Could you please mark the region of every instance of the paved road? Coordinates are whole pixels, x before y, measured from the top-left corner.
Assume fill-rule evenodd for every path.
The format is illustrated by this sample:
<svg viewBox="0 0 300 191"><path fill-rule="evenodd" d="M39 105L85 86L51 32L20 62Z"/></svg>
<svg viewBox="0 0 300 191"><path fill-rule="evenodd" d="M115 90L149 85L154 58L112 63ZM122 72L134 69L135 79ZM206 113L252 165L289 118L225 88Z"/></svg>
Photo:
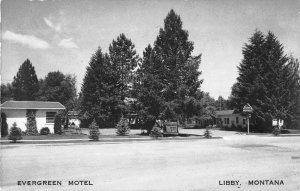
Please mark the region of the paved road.
<svg viewBox="0 0 300 191"><path fill-rule="evenodd" d="M1 184L2 190L74 190L86 191L93 190L97 191L122 190L185 190L210 191L255 190L259 191L272 190L292 191L300 190L300 137L271 137L239 135L232 133L222 139L211 139L167 141L157 141L110 143L90 143L86 144L78 143L56 143L36 145L1 145ZM16 181L40 181L43 180L56 180L61 181L62 186L18 186ZM285 185L248 185L248 180L282 180ZM91 185L76 186L68 185L69 180L88 180ZM239 180L239 185L219 185L220 180L222 184L225 180Z"/></svg>

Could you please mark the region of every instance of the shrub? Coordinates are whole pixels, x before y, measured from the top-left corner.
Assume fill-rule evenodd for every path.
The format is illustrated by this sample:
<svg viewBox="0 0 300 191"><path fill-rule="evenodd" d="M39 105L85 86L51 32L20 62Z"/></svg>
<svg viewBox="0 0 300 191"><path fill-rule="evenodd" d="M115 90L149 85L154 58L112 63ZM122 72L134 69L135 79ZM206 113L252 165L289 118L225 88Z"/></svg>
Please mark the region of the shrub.
<svg viewBox="0 0 300 191"><path fill-rule="evenodd" d="M192 127L195 129L200 129L201 127L201 125L200 124L196 124Z"/></svg>
<svg viewBox="0 0 300 191"><path fill-rule="evenodd" d="M28 109L26 113L27 120L26 127L26 133L29 135L37 135L38 133L36 122L36 110Z"/></svg>
<svg viewBox="0 0 300 191"><path fill-rule="evenodd" d="M151 131L150 133L150 137L155 138L153 139L158 139L158 138L163 136L163 133L162 133L160 128L156 126L154 126Z"/></svg>
<svg viewBox="0 0 300 191"><path fill-rule="evenodd" d="M99 128L95 120L95 118L91 124L90 123L89 130L89 138L95 141L98 141L99 139L100 131L99 133Z"/></svg>
<svg viewBox="0 0 300 191"><path fill-rule="evenodd" d="M116 127L116 134L119 136L124 136L129 134L130 130L129 125L127 120L122 116Z"/></svg>
<svg viewBox="0 0 300 191"><path fill-rule="evenodd" d="M54 134L60 134L58 135L62 134L62 123L61 116L60 114L56 114L54 120Z"/></svg>
<svg viewBox="0 0 300 191"><path fill-rule="evenodd" d="M290 133L290 131L286 129L281 129L280 132L280 134L286 134Z"/></svg>
<svg viewBox="0 0 300 191"><path fill-rule="evenodd" d="M244 129L243 128L243 126L239 124L238 126L237 124L237 129L240 130Z"/></svg>
<svg viewBox="0 0 300 191"><path fill-rule="evenodd" d="M232 130L236 130L236 125L233 123L232 122L230 129Z"/></svg>
<svg viewBox="0 0 300 191"><path fill-rule="evenodd" d="M279 136L280 134L280 130L278 126L275 126L273 130L273 134L276 136Z"/></svg>
<svg viewBox="0 0 300 191"><path fill-rule="evenodd" d="M16 122L14 122L12 128L11 126L10 131L8 139L11 140L15 143L18 141L16 140L21 140L22 138L22 132L20 128L18 128Z"/></svg>
<svg viewBox="0 0 300 191"><path fill-rule="evenodd" d="M50 131L48 127L43 127L42 129L41 127L40 134L41 135L47 135L51 132Z"/></svg>
<svg viewBox="0 0 300 191"><path fill-rule="evenodd" d="M6 114L2 112L1 115L1 137L4 137L8 135L8 127Z"/></svg>
<svg viewBox="0 0 300 191"><path fill-rule="evenodd" d="M208 139L212 137L211 134L211 133L208 127L207 127L204 133L204 137Z"/></svg>

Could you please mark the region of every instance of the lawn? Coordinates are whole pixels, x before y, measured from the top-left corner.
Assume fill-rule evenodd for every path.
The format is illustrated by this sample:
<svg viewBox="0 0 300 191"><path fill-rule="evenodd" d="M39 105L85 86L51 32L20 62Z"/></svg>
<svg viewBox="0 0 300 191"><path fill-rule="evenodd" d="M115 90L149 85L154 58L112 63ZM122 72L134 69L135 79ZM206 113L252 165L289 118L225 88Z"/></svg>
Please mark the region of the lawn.
<svg viewBox="0 0 300 191"><path fill-rule="evenodd" d="M29 190L59 190L70 191L77 190L94 191L103 190L107 191L114 190L140 191L147 190L187 190L208 191L212 190L225 191L247 190L252 191L294 191L300 189L299 177L300 173L300 137L264 137L253 135L249 136L223 131L213 131L223 135L225 139L207 139L175 141L151 141L137 142L105 143L101 142L68 144L63 143L31 145L15 144L1 145L1 175L0 179L2 191ZM18 186L16 181L27 181L30 180L55 180L62 181L62 186ZM284 185L279 186L248 186L248 180L284 180ZM67 181L84 180L90 181L93 185L89 186L69 186ZM219 181L238 180L242 185L219 185Z"/></svg>
<svg viewBox="0 0 300 191"><path fill-rule="evenodd" d="M22 140L49 140L70 139L89 139L89 129L83 129L82 128L81 133L75 133L75 131L69 130L64 133L60 135L56 134L42 135L31 136L27 135L22 136ZM114 139L123 138L129 138L127 139L134 138L149 138L149 136L147 135L143 135L141 134L141 130L131 130L129 134L126 136L117 136L116 133L116 129L109 128L107 129L100 129L100 135L99 139L106 138L116 138ZM199 130L181 129L178 137L197 137L202 136L204 131L203 130ZM8 137L4 137L0 139L3 140L8 140Z"/></svg>

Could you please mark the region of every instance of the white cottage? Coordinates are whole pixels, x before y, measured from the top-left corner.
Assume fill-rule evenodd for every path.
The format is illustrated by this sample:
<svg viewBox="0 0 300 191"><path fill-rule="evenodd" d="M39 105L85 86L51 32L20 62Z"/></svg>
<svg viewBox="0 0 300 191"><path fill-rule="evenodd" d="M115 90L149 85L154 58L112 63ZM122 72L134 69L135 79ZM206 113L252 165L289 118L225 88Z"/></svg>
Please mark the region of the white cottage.
<svg viewBox="0 0 300 191"><path fill-rule="evenodd" d="M26 129L26 125L27 121L26 114L27 109L32 109L36 110L36 116L37 128L39 132L42 127L48 127L51 133L54 133L54 118L57 112L61 111L59 110L64 110L65 108L61 103L57 102L53 102L31 101L5 101L1 106L1 112L3 112L6 114L8 127L12 127L13 123L16 122L18 127L23 131L27 130Z"/></svg>
<svg viewBox="0 0 300 191"><path fill-rule="evenodd" d="M242 114L237 113L236 114L234 110L219 110L221 111L216 111L216 116L217 120L221 121L224 127L225 126L226 126L230 128L232 124L236 126L236 127L240 126L242 127L246 127L246 117L241 115Z"/></svg>

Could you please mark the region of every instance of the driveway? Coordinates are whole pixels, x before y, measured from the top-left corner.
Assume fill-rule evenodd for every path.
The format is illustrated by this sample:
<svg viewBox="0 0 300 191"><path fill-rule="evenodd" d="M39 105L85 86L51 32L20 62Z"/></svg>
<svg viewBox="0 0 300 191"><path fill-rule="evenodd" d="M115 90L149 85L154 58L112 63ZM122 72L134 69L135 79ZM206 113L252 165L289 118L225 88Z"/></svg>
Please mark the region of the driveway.
<svg viewBox="0 0 300 191"><path fill-rule="evenodd" d="M265 137L252 135L248 136L231 132L227 134L221 139L205 139L193 140L129 142L115 143L90 143L86 144L76 143L58 143L35 145L1 145L1 184L2 190L78 190L82 191L97 190L175 190L219 191L248 190L292 191L300 190L300 137ZM30 186L18 185L18 181L60 181L62 185L40 185ZM282 181L284 185L254 185L255 181L264 181L264 180ZM87 185L69 185L69 181L86 181ZM239 181L237 185L225 185L227 181ZM214 134L219 133L224 135L223 131L213 131ZM252 181L253 185L248 184Z"/></svg>

